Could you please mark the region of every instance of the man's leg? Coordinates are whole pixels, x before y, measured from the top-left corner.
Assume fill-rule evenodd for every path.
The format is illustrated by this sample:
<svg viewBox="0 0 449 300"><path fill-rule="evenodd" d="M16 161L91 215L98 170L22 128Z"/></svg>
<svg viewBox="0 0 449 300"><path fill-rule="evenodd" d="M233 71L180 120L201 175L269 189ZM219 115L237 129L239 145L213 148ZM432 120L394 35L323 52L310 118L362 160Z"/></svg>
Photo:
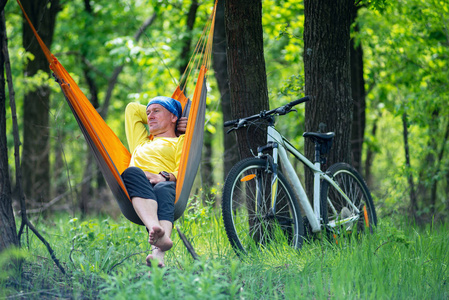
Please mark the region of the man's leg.
<svg viewBox="0 0 449 300"><path fill-rule="evenodd" d="M154 190L157 199L158 205L157 217L162 228L165 232L166 237L170 238L173 226L174 218L174 200L176 195L174 182L163 182L155 185ZM164 267L164 259L165 251L161 248L159 249L154 249L152 254L148 255L147 260L147 264L151 264L151 259L157 259L160 267ZM152 239L152 235L150 232L150 240ZM157 233L153 232L153 236Z"/></svg>
<svg viewBox="0 0 449 300"><path fill-rule="evenodd" d="M149 199L145 199L138 197L134 197L132 200L133 206L136 212L149 231L149 243L163 251L167 251L173 246L173 242L171 241L170 236L172 229L172 223L167 221L161 221L160 223L157 214L158 203L154 200Z"/></svg>
<svg viewBox="0 0 449 300"><path fill-rule="evenodd" d="M147 265L151 266L151 260L155 259L156 260L158 261L158 266L161 267L165 267L164 260L165 253L167 250L166 251L162 251L161 249L156 246L154 247L153 248L152 253L147 256L146 261L147 261ZM163 221L160 221L161 226L164 230L167 237L170 237L172 231L173 225L174 224L169 221L161 220Z"/></svg>
<svg viewBox="0 0 449 300"><path fill-rule="evenodd" d="M158 199L154 192L154 188L149 182L142 170L136 167L129 167L123 172L122 177L128 192L128 193L132 200L132 207L139 218L149 231L149 242L153 247L153 251L146 260L154 258L159 260L159 266L164 266L163 257L164 259L164 252L171 248L173 244L170 238L173 222L166 223L163 218L159 223L158 210L161 209L156 201L151 199ZM175 195L175 189L173 185L169 193L174 200ZM156 247L164 250L163 252Z"/></svg>

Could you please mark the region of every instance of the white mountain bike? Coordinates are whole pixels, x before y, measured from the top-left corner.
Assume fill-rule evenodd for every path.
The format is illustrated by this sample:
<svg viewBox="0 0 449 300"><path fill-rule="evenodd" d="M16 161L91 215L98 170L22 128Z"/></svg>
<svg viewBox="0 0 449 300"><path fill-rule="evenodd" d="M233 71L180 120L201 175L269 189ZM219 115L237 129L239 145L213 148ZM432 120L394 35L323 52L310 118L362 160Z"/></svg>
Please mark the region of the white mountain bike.
<svg viewBox="0 0 449 300"><path fill-rule="evenodd" d="M315 144L315 154L313 163L302 154L283 136L275 128L275 116L295 111L292 107L311 99L307 96L277 108L244 118L225 122L224 127L233 126L228 132L243 128L247 128L261 121L267 122L267 145L258 148L257 156L245 159L237 163L228 174L223 190L222 213L226 232L232 246L238 255L247 253L248 250L255 247L259 248L279 243L288 244L295 248L300 248L303 242L305 228L300 208L302 209L311 232L315 233L326 231L330 237L352 232L359 233L367 230L371 232L378 221L370 192L360 174L347 163L336 163L324 172L320 168L331 147L334 133L304 132L303 137L311 139ZM313 208L310 203L298 176L288 158L287 151L313 172L314 176L313 195Z"/></svg>

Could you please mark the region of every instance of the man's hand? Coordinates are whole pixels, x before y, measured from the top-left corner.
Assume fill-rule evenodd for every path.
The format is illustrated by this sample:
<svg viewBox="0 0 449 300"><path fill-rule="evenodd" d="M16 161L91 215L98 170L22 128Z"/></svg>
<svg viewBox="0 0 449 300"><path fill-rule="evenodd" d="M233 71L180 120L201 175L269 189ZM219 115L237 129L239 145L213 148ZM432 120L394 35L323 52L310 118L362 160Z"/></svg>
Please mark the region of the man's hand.
<svg viewBox="0 0 449 300"><path fill-rule="evenodd" d="M182 133L185 133L187 125L187 123L188 119L185 117L181 117L178 122L177 130Z"/></svg>
<svg viewBox="0 0 449 300"><path fill-rule="evenodd" d="M158 174L156 174L145 171L146 172L144 172L146 176L150 183L154 185L161 182L165 182L166 180L162 175Z"/></svg>

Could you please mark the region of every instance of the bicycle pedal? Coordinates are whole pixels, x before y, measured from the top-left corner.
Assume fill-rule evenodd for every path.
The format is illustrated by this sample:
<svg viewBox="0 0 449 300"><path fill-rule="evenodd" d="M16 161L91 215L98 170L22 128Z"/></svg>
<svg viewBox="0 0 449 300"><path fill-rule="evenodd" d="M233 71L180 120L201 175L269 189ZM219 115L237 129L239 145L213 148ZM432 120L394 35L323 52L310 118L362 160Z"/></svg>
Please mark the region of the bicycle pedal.
<svg viewBox="0 0 449 300"><path fill-rule="evenodd" d="M343 207L340 212L340 216L341 220L345 219L351 216L351 212L347 207Z"/></svg>

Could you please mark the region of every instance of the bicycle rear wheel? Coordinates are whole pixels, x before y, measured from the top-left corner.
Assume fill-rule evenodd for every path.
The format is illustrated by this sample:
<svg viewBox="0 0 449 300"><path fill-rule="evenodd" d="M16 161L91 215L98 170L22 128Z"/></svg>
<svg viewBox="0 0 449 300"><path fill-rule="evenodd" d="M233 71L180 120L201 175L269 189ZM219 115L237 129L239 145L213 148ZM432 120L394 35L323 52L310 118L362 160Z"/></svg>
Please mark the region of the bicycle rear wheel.
<svg viewBox="0 0 449 300"><path fill-rule="evenodd" d="M368 229L370 233L373 233L373 229L377 224L377 218L372 198L369 190L365 182L359 173L349 165L345 163L336 163L328 169L327 174L332 177L339 187L349 199L350 203L333 185L323 179L321 193L321 206L323 222L328 230L333 234L344 234L352 232L361 233ZM357 211L354 207L358 208L359 214Z"/></svg>
<svg viewBox="0 0 449 300"><path fill-rule="evenodd" d="M232 246L238 255L245 254L251 249L255 248L288 244L294 248L300 248L302 244L304 231L303 224L298 203L289 184L283 175L279 171L276 196L276 208L272 210L271 195L273 174L267 160L258 158L248 158L237 163L231 170L226 179L223 191L222 208L222 214L227 235Z"/></svg>

